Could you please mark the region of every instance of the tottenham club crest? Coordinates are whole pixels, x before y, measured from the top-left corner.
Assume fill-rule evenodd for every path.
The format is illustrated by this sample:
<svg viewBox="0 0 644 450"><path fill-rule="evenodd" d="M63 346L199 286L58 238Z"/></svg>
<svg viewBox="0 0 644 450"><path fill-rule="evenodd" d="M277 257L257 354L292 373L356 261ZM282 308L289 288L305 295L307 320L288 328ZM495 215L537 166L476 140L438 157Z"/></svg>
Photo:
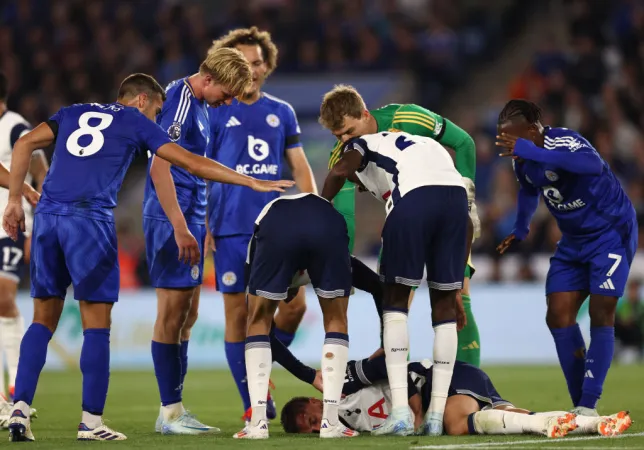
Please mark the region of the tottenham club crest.
<svg viewBox="0 0 644 450"><path fill-rule="evenodd" d="M546 170L545 173L546 178L550 181L554 182L558 180L559 177L558 176L555 172L548 170Z"/></svg>
<svg viewBox="0 0 644 450"><path fill-rule="evenodd" d="M268 114L266 118L267 123L272 127L276 128L277 127L280 125L280 119L274 114Z"/></svg>
<svg viewBox="0 0 644 450"><path fill-rule="evenodd" d="M177 122L173 122L170 126L167 131L168 135L173 142L175 142L180 138L181 134L181 123Z"/></svg>
<svg viewBox="0 0 644 450"><path fill-rule="evenodd" d="M222 283L227 286L232 286L236 283L237 279L236 275L234 272L230 271L225 273L224 273L222 277Z"/></svg>

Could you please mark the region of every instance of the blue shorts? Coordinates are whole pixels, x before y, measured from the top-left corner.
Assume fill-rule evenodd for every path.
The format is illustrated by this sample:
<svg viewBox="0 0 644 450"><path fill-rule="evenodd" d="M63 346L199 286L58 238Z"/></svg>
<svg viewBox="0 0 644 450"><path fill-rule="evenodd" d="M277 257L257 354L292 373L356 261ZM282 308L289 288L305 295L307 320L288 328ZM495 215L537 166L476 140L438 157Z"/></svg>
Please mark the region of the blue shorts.
<svg viewBox="0 0 644 450"><path fill-rule="evenodd" d="M205 225L188 223L188 228L198 242L201 255L200 262L196 265L191 265L178 260L179 251L174 238L174 230L169 221L144 217L143 222L144 233L146 242L146 254L151 285L156 288L187 288L196 287L202 284L203 275L204 255L203 251L206 233Z"/></svg>
<svg viewBox="0 0 644 450"><path fill-rule="evenodd" d="M30 271L31 279L31 296L35 298L60 297L64 299L69 285L73 285L75 300L105 302L117 302L119 293L120 279L116 230L115 223L78 216L37 213L34 218L32 238Z"/></svg>
<svg viewBox="0 0 644 450"><path fill-rule="evenodd" d="M462 288L466 263L466 248L468 216L468 203L465 189L458 186L424 186L413 190L400 199L389 214L385 222L382 233L382 256L379 269L381 282L402 284L414 287L420 285L425 267L427 267L427 280L430 288L441 290L454 290Z"/></svg>
<svg viewBox="0 0 644 450"><path fill-rule="evenodd" d="M346 223L342 215L336 211L329 202L316 196L310 195L296 199L276 201L270 208L256 229L248 249L248 293L273 300L285 300L295 275L302 270L307 270L316 293L319 297L326 298L349 297L352 285L352 278L348 236Z"/></svg>
<svg viewBox="0 0 644 450"><path fill-rule="evenodd" d="M480 369L472 365L456 360L452 378L448 392L448 397L456 395L466 395L475 399L478 403L481 410L491 409L503 405L507 405L512 406L512 404L502 398L486 373ZM410 370L426 378L421 390L421 394L423 407L423 412L428 409L431 398L431 393L433 373L433 368L423 370L416 367L422 367L421 363L411 363L409 366Z"/></svg>
<svg viewBox="0 0 644 450"><path fill-rule="evenodd" d="M589 240L578 240L565 236L558 242L556 251L551 260L546 282L546 295L557 292L579 291L614 297L621 297L624 293L630 269L637 247L637 222L629 226L630 233L619 233L613 229L597 239Z"/></svg>
<svg viewBox="0 0 644 450"><path fill-rule="evenodd" d="M8 237L0 239L0 256L2 259L2 264L0 268L0 278L4 278L19 283L24 271L24 248L26 239L23 233L19 231L17 242Z"/></svg>
<svg viewBox="0 0 644 450"><path fill-rule="evenodd" d="M215 251L213 256L215 268L217 290L223 293L242 293L246 291L245 274L245 264L247 256L249 243L251 239L252 235L235 235L215 238Z"/></svg>

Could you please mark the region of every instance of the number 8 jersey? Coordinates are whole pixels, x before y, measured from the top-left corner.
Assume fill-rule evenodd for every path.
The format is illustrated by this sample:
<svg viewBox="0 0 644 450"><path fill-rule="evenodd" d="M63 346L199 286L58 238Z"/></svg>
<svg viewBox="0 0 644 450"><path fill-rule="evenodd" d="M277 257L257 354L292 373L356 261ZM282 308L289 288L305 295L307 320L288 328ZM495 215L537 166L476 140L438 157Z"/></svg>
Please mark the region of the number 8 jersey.
<svg viewBox="0 0 644 450"><path fill-rule="evenodd" d="M101 220L113 221L113 210L117 202L117 196L126 172L134 158L140 153L149 150L153 153L164 144L171 142L166 133L157 125L134 108L117 103L107 104L78 104L68 107L62 108L47 121L55 136L55 147L50 169L44 181L42 196L35 213L41 212L59 215L76 215Z"/></svg>

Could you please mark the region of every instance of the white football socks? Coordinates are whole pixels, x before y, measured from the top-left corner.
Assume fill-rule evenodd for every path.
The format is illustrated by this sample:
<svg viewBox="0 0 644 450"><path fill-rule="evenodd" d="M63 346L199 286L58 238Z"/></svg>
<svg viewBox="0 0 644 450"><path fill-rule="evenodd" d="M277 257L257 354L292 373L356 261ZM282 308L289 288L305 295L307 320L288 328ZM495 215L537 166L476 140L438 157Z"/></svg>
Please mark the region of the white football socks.
<svg viewBox="0 0 644 450"><path fill-rule="evenodd" d="M10 387L15 386L15 381L17 372L21 341L24 334L24 321L21 315L14 318L0 317L0 346L0 354L3 349L6 356L9 378L8 383Z"/></svg>
<svg viewBox="0 0 644 450"><path fill-rule="evenodd" d="M186 411L181 401L176 403L172 404L161 407L162 415L165 422L170 422L176 419L182 415Z"/></svg>
<svg viewBox="0 0 644 450"><path fill-rule="evenodd" d="M338 409L341 398L342 392L348 360L348 335L340 333L327 333L325 339L322 351L322 360L321 369L323 384L323 411L322 420L326 419L332 427L339 423Z"/></svg>
<svg viewBox="0 0 644 450"><path fill-rule="evenodd" d="M501 435L530 434L540 434L545 430L547 421L551 416L539 414L532 415L500 410L487 410L474 413L473 422L475 430L479 434Z"/></svg>
<svg viewBox="0 0 644 450"><path fill-rule="evenodd" d="M408 369L407 371L409 342L407 320L408 318L406 312L393 311L385 310L383 316L383 340L386 359L386 363L388 378L392 401L392 410L397 410L408 406L407 390L407 383Z"/></svg>
<svg viewBox="0 0 644 450"><path fill-rule="evenodd" d="M247 336L245 347L245 358L247 374L247 381L251 403L252 411L251 425L256 426L260 420L267 420L266 414L268 390L272 364L272 354L268 335Z"/></svg>
<svg viewBox="0 0 644 450"><path fill-rule="evenodd" d="M434 335L433 358L434 362L433 367L433 375L430 405L426 414L426 418L438 415L443 416L452 378L458 345L456 322L446 322L438 325L434 327L435 337Z"/></svg>
<svg viewBox="0 0 644 450"><path fill-rule="evenodd" d="M85 424L89 429L94 429L99 427L103 425L102 416L95 415L84 411L82 413L82 418L81 422Z"/></svg>

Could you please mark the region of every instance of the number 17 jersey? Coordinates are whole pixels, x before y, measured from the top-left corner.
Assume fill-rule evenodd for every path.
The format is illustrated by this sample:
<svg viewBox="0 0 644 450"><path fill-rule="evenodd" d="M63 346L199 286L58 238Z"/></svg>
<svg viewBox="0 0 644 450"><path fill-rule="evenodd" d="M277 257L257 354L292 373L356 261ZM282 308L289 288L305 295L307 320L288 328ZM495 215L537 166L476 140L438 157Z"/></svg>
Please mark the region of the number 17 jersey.
<svg viewBox="0 0 644 450"><path fill-rule="evenodd" d="M113 221L113 210L116 206L118 193L126 173L135 156L148 150L155 154L159 147L171 141L164 131L136 109L118 103L104 104L79 104L63 108L47 121L55 136L55 147L51 165L43 185L42 197L36 209L36 214L40 212L58 215L74 215L101 220Z"/></svg>

